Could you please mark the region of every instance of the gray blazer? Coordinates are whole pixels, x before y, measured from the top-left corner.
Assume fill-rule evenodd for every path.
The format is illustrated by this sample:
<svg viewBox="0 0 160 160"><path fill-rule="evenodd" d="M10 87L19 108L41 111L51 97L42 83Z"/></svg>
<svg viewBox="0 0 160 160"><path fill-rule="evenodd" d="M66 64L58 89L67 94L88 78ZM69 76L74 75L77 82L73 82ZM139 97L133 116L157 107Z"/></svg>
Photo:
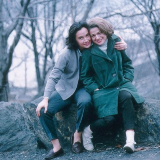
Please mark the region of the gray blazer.
<svg viewBox="0 0 160 160"><path fill-rule="evenodd" d="M55 90L59 93L63 100L65 100L69 98L75 91L77 87L79 79L79 65L80 67L79 60L80 55L81 57L81 52L77 50L77 52L76 52L73 50L71 50L66 47L67 48L64 48L57 61L53 69L50 74L49 78L48 78L44 93L44 97L50 97L53 91Z"/></svg>

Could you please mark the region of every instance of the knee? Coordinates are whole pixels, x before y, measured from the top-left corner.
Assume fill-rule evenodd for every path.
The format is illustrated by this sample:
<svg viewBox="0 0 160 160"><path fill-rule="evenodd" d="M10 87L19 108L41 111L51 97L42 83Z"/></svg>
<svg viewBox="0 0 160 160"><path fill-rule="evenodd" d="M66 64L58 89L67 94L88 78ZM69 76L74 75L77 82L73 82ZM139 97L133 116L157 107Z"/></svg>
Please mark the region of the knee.
<svg viewBox="0 0 160 160"><path fill-rule="evenodd" d="M106 123L107 123L111 125L112 125L116 122L116 118L113 116L106 116L108 117L104 117L105 124Z"/></svg>
<svg viewBox="0 0 160 160"><path fill-rule="evenodd" d="M43 107L40 111L40 116L41 118L45 117L44 109Z"/></svg>
<svg viewBox="0 0 160 160"><path fill-rule="evenodd" d="M125 96L125 99L132 99L132 96L128 91Z"/></svg>
<svg viewBox="0 0 160 160"><path fill-rule="evenodd" d="M92 104L92 101L90 96L81 96L77 101L77 105L84 106L82 107L88 106Z"/></svg>
<svg viewBox="0 0 160 160"><path fill-rule="evenodd" d="M87 110L91 109L92 105L93 106L91 101L87 100L83 100L85 101L80 101L77 105L79 106L77 107L83 109Z"/></svg>
<svg viewBox="0 0 160 160"><path fill-rule="evenodd" d="M122 100L122 102L128 100L132 100L132 95L127 91L121 91L119 94L119 98L121 102Z"/></svg>

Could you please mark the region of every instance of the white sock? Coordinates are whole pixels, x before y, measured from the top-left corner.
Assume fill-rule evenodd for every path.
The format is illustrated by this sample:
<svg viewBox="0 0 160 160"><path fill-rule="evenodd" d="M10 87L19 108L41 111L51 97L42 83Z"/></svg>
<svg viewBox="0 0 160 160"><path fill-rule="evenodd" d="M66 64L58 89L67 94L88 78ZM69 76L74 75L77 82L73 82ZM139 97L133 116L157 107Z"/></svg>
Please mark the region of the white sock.
<svg viewBox="0 0 160 160"><path fill-rule="evenodd" d="M126 133L126 143L132 143L136 144L135 139L134 141L134 137L135 133L134 130L127 130Z"/></svg>

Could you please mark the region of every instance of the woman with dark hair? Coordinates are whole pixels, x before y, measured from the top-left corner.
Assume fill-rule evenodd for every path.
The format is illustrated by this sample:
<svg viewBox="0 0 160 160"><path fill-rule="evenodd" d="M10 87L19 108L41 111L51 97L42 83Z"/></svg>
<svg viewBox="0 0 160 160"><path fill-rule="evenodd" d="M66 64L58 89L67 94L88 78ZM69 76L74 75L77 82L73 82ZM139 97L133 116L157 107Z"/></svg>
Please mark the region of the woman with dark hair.
<svg viewBox="0 0 160 160"><path fill-rule="evenodd" d="M69 28L69 35L67 39L66 38L66 43L67 47L63 49L63 50L58 59L47 81L44 93L44 97L42 101L38 105L36 111L38 117L39 115L40 122L48 137L51 140L53 147L47 155L45 159L50 159L54 158L63 154L63 150L58 139L58 138L53 120L53 116L58 112L75 102L77 106L77 113L76 130L72 137L72 150L74 153L78 153L82 152L81 135L84 128L87 124L87 120L89 119L89 111L92 110L92 104L90 94L84 89L82 84L79 80L79 75L80 75L79 71L81 55L81 51L85 48L89 48L91 44L91 39L88 30L88 26L86 22L76 22ZM125 47L123 41L121 45L123 49Z"/></svg>
<svg viewBox="0 0 160 160"><path fill-rule="evenodd" d="M83 144L85 149L90 151L94 149L93 144L91 140L93 132L108 130L110 130L112 126L116 124L118 120L118 117L122 115L123 125L126 132L126 143L124 147L125 151L130 153L134 152L134 143L135 145L134 136L134 103L140 104L144 102L144 99L138 95L136 88L134 87L132 83L134 76L134 69L132 66L132 62L126 54L124 50L120 51L114 49L115 43L119 41L119 37L113 34L114 32L112 25L105 20L99 17L97 17L92 19L88 22L90 35L94 44L90 48L83 50L82 59L81 78L86 89L92 96L95 110L98 117L96 121L95 121L85 128L82 134Z"/></svg>

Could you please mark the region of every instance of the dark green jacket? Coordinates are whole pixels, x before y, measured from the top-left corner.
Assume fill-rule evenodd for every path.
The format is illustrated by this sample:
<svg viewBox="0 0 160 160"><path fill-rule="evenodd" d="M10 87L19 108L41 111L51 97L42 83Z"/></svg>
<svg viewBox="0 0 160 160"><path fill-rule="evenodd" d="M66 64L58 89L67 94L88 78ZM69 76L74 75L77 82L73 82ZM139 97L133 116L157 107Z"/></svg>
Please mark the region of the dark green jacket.
<svg viewBox="0 0 160 160"><path fill-rule="evenodd" d="M115 43L120 40L119 39L116 35L111 35L113 36L108 39L107 50L107 54L106 54L102 51L95 45L94 45L88 49L84 50L82 56L81 81L82 80L87 90L92 96L94 104L97 114L99 118L104 117L109 115L113 115L118 114L118 99L119 91L124 90L130 92L138 104L139 103L145 102L143 98L137 94L137 89L133 86L132 82L134 77L134 69L132 66L132 62L126 54L124 50L123 51L119 51L115 49L114 48ZM93 91L98 88L101 89L97 91Z"/></svg>

